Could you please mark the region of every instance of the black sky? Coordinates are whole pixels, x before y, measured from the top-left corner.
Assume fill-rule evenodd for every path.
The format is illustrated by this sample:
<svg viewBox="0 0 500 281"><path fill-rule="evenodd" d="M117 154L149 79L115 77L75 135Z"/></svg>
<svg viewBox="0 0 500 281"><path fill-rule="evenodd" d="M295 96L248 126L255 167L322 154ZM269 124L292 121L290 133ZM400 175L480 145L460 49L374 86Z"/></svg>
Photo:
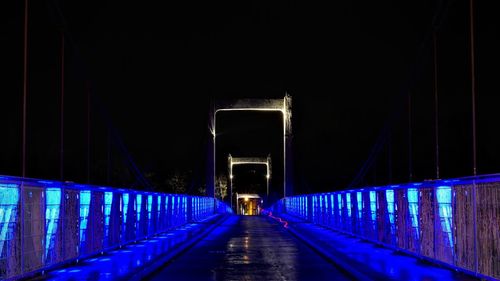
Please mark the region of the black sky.
<svg viewBox="0 0 500 281"><path fill-rule="evenodd" d="M208 133L207 124L209 101L218 98L281 98L287 91L293 98L293 126L297 193L346 188L367 158L386 121L391 123L390 153L386 144L361 184L382 184L408 181L408 130L407 93L412 92L413 110L413 160L415 180L434 178L433 73L431 40L433 30L437 30L438 46L438 85L440 108L441 176L445 178L471 175L471 126L468 1L348 1L331 3L327 6L296 1L74 1L43 0L30 2L28 93L28 177L58 178L60 67L60 33L62 28L66 37L66 91L65 179L82 182L86 181L86 93L92 92L91 129L91 182L104 184L106 164L106 119L111 121L140 169L159 178L174 169L191 170L195 184L203 183ZM497 107L499 103L498 69L500 44L498 18L492 2L476 1L476 27L478 114L478 169L480 174L500 172L500 157ZM23 42L23 1L7 0L0 4L0 46L3 70L0 120L4 129L1 140L0 174L20 175ZM262 116L244 114L224 117L222 131L239 141L236 148L230 137L220 145L224 154L234 149L244 155L253 153L279 155L281 139L274 138L279 117L270 117L268 122L261 122ZM121 152L113 147L114 185L130 182ZM259 131L258 138L248 139L243 124ZM104 118L97 108L102 108L110 118Z"/></svg>

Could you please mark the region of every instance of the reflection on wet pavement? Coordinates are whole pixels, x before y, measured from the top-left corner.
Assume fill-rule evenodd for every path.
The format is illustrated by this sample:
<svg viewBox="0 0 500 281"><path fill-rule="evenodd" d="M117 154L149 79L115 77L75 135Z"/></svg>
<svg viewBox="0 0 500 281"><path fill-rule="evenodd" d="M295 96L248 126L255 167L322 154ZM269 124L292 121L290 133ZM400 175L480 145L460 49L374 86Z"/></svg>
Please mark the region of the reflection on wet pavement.
<svg viewBox="0 0 500 281"><path fill-rule="evenodd" d="M261 281L270 280L349 280L343 273L292 236L280 225L273 223L266 217L254 216L232 216L201 241L183 255L174 260L159 271L150 279L155 280L255 280Z"/></svg>

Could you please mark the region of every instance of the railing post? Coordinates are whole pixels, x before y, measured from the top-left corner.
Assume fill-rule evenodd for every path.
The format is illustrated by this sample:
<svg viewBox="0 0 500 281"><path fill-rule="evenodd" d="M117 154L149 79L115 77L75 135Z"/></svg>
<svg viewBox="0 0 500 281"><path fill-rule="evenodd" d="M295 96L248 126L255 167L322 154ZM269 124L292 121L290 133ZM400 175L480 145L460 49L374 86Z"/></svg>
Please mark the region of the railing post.
<svg viewBox="0 0 500 281"><path fill-rule="evenodd" d="M24 275L24 256L25 258L24 251L24 237L25 235L24 231L25 225L24 227L25 222L24 215L24 207L25 205L24 200L25 202L24 193L24 177L21 182L20 189L20 199L21 205L20 203L21 211L21 216L20 220L21 228L21 257L20 255L21 261L21 270L20 272L21 276Z"/></svg>
<svg viewBox="0 0 500 281"><path fill-rule="evenodd" d="M405 230L404 228L405 241L404 245L409 249L410 249L410 238L412 234L413 228L411 222L410 204L409 203L408 189L407 188L404 192L404 197L405 202L403 203L406 207L405 218Z"/></svg>
<svg viewBox="0 0 500 281"><path fill-rule="evenodd" d="M476 181L474 178L472 188L473 188L472 192L473 208L473 226L474 236L473 234L474 242L473 244L474 248L474 268L476 275L479 273L478 263L477 242L477 199L476 201L477 195L477 188Z"/></svg>
<svg viewBox="0 0 500 281"><path fill-rule="evenodd" d="M61 200L60 204L61 204L59 215L59 228L61 231L60 238L61 236L61 256L64 258L61 260L66 260L65 249L65 245L64 240L65 242L65 226L64 222L66 217L66 199L65 192L64 183L62 183L60 188L61 190Z"/></svg>
<svg viewBox="0 0 500 281"><path fill-rule="evenodd" d="M439 211L437 203L437 189L435 185L433 187L433 229L434 227L433 234L433 252L434 258L438 259L437 256L437 232L440 226L438 225L440 224Z"/></svg>

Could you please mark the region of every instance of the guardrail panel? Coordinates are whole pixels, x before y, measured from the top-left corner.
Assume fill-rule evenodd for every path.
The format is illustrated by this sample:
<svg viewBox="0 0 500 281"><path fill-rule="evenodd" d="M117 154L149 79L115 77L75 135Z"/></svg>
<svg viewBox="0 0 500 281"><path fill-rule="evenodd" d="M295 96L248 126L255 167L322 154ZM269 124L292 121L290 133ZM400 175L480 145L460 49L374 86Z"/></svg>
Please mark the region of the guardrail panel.
<svg viewBox="0 0 500 281"><path fill-rule="evenodd" d="M427 188L419 188L419 214L420 236L420 254L427 257L431 258L435 258L434 251L435 243L434 239L435 221L434 223L435 216L434 211L435 213L434 206L435 205L434 198L434 188L431 187Z"/></svg>
<svg viewBox="0 0 500 281"><path fill-rule="evenodd" d="M409 237L411 233L411 223L409 223L409 213L407 195L407 191L404 189L396 189L395 192L395 216L396 246L402 249L411 250L409 246Z"/></svg>
<svg viewBox="0 0 500 281"><path fill-rule="evenodd" d="M478 271L484 274L500 278L500 182L489 182L485 183L477 184L476 189L477 227L477 241Z"/></svg>
<svg viewBox="0 0 500 281"><path fill-rule="evenodd" d="M60 217L64 214L61 212L62 202L62 191L60 187L50 187L45 189L45 226L44 251L45 265L49 265L57 263L64 260L63 247L63 238L61 228L62 221Z"/></svg>
<svg viewBox="0 0 500 281"><path fill-rule="evenodd" d="M105 212L105 217L107 228L105 231L105 240L104 247L109 248L119 246L121 241L120 237L122 228L122 215L121 211L122 207L121 205L122 197L122 193L112 193L112 200L110 208L109 213L109 218L107 212Z"/></svg>
<svg viewBox="0 0 500 281"><path fill-rule="evenodd" d="M435 202L434 207L435 222L434 230L435 234L434 249L434 257L438 260L451 264L455 264L455 251L454 247L455 243L454 226L455 228L453 217L453 191L452 186L446 185L436 186L434 192L435 196L434 197Z"/></svg>
<svg viewBox="0 0 500 281"><path fill-rule="evenodd" d="M17 184L12 183L4 184L0 183L0 279L9 278L21 274L21 233L20 186Z"/></svg>
<svg viewBox="0 0 500 281"><path fill-rule="evenodd" d="M473 196L472 185L457 185L453 187L455 192L454 201L454 207L453 212L455 236L455 253L456 265L463 268L473 271L475 271L474 235L473 212L474 205L473 202Z"/></svg>
<svg viewBox="0 0 500 281"><path fill-rule="evenodd" d="M79 198L80 194L79 190L71 189L64 188L63 197L64 214L63 216L61 230L62 228L63 238L62 240L63 244L63 251L65 259L72 259L78 257L79 252L80 236L80 200Z"/></svg>
<svg viewBox="0 0 500 281"><path fill-rule="evenodd" d="M32 186L25 186L23 187L24 205L23 203L24 217L23 221L24 225L24 231L22 239L22 255L23 271L33 271L42 268L44 264L44 253L43 251L45 243L44 244L45 237L44 233L45 219L45 207L44 192L43 188Z"/></svg>

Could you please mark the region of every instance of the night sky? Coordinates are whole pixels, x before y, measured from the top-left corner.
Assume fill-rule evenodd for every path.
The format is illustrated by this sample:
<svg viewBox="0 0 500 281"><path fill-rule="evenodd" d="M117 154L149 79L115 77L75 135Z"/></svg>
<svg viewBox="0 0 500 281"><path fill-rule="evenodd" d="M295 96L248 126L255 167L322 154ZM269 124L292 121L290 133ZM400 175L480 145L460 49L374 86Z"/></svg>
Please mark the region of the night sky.
<svg viewBox="0 0 500 281"><path fill-rule="evenodd" d="M118 148L116 137L111 137L111 181L107 181L108 123L121 139L138 168L161 190L167 176L175 170L189 172L191 187L204 184L209 132L207 126L210 100L241 98L282 98L286 92L293 97L293 141L296 193L344 189L351 183L378 142L381 148L356 186L409 182L408 115L408 92L412 101L412 159L415 181L435 178L434 106L432 33L437 33L440 157L442 178L472 176L470 47L469 42L469 1L335 1L326 6L298 1L90 1L31 0L29 7L28 100L27 123L27 177L59 179L60 66L61 32L65 33L65 157L64 180L87 182L87 93L91 95L90 124L90 183L137 186L126 164L126 153ZM499 60L500 40L499 19L494 1L476 1L476 41L478 174L500 173ZM1 109L0 174L20 176L23 75L23 0L5 0L0 2ZM282 179L282 122L279 114L225 113L220 116L220 137L217 173L225 173L227 152L237 156L266 156L269 152L273 158L273 185L280 186Z"/></svg>

